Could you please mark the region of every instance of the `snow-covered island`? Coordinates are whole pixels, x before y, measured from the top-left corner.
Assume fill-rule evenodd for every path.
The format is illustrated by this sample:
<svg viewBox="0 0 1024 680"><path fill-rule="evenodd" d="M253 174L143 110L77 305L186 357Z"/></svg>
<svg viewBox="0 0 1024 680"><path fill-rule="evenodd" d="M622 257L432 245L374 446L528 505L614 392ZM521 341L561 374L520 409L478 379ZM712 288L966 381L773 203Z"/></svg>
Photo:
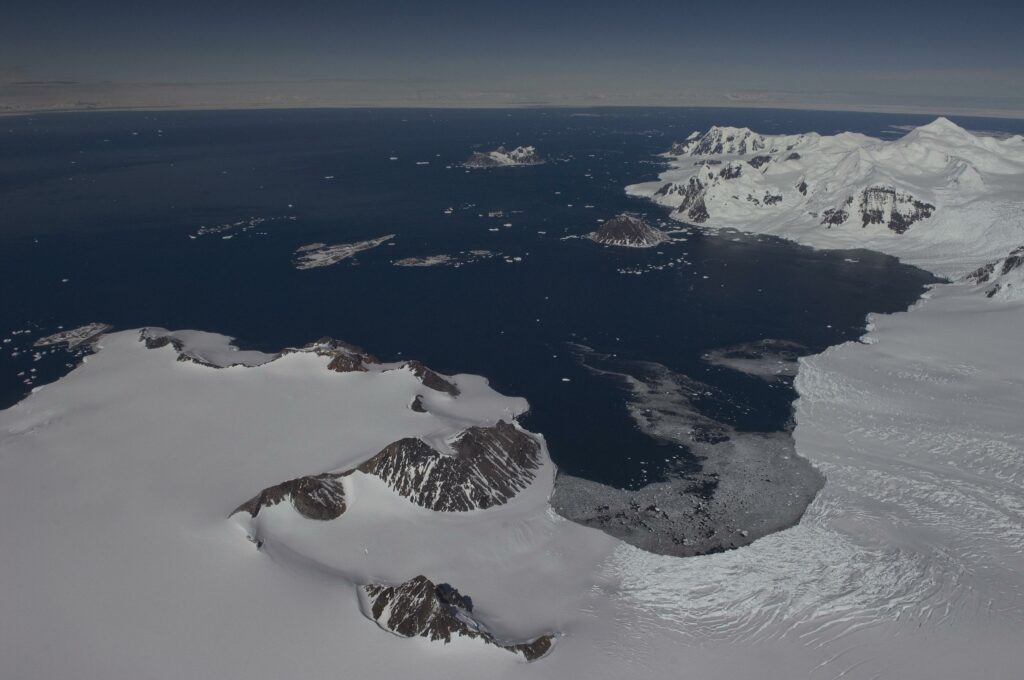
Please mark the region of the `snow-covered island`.
<svg viewBox="0 0 1024 680"><path fill-rule="evenodd" d="M585 237L604 245L638 248L648 248L656 246L671 239L668 235L645 220L642 216L630 213L623 213L602 223L599 229Z"/></svg>
<svg viewBox="0 0 1024 680"><path fill-rule="evenodd" d="M333 265L339 262L352 257L360 252L375 248L393 239L396 234L389 234L383 236L355 243L329 245L322 243L314 243L301 246L295 250L293 262L296 269L305 270Z"/></svg>
<svg viewBox="0 0 1024 680"><path fill-rule="evenodd" d="M543 164L544 160L539 156L534 146L518 146L512 149L507 149L500 145L497 149L486 152L475 151L462 165L466 168L477 169L501 167L529 166Z"/></svg>

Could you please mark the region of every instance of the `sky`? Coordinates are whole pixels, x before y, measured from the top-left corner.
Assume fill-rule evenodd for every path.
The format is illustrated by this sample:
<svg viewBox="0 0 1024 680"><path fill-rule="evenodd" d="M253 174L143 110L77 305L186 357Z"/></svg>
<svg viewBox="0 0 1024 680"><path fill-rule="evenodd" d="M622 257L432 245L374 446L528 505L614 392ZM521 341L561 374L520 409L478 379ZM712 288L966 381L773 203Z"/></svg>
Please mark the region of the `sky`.
<svg viewBox="0 0 1024 680"><path fill-rule="evenodd" d="M0 112L47 108L285 106L489 106L720 105L884 110L1024 116L1024 52L1019 35L1024 21L1024 2L1004 0L930 1L735 0L727 3L650 0L497 0L320 2L310 0L100 1L6 0L0 23Z"/></svg>

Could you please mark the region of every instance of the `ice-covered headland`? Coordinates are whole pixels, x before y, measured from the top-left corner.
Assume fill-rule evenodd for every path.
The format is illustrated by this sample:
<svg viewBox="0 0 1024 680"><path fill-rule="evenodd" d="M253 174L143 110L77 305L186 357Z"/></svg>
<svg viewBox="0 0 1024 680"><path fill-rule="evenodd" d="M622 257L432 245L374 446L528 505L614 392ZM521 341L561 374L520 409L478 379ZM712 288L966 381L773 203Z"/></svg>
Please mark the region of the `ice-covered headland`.
<svg viewBox="0 0 1024 680"><path fill-rule="evenodd" d="M495 393L480 376L438 374L416 361L389 362L330 338L276 354L236 350L223 335L153 329L97 335L93 327L60 339L94 343L97 351L66 376L0 414L0 676L61 678L388 677L593 678L1014 678L1024 666L1024 428L1024 367L1019 350L1024 318L1024 139L982 139L941 120L889 143L857 135L772 137L719 127L676 148L662 181L629 189L673 206L682 220L784 236L820 247L868 247L894 254L955 281L935 288L910 312L871 318L866 337L799 362L795 448L825 475L824 485L797 525L725 553L683 558L654 555L562 518L548 505L555 473L543 439L516 424L527 403ZM317 253L307 264L331 263L365 249L366 242ZM744 353L733 347L723 358L750 372Z"/></svg>
<svg viewBox="0 0 1024 680"><path fill-rule="evenodd" d="M888 253L944 276L962 275L971 266L1004 257L1009 249L1021 245L1021 183L1024 172L1024 138L1019 135L1004 139L974 135L942 117L891 142L852 133L824 136L814 133L787 135L761 135L746 128L714 127L704 133L696 132L665 154L671 165L656 181L629 186L626 193L647 198L672 209L671 216L679 221L777 235L821 248L866 248Z"/></svg>

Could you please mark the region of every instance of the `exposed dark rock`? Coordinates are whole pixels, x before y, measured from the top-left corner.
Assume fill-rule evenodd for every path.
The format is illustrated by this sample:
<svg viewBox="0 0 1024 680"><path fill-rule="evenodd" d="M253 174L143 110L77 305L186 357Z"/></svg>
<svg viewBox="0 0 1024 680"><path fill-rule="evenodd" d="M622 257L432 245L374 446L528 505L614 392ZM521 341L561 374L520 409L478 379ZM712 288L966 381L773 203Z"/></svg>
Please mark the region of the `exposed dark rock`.
<svg viewBox="0 0 1024 680"><path fill-rule="evenodd" d="M523 654L527 661L533 661L546 655L551 649L554 643L554 636L550 635L543 635L530 642L511 645L505 645L504 648L510 651Z"/></svg>
<svg viewBox="0 0 1024 680"><path fill-rule="evenodd" d="M673 195L680 196L679 204L676 209L676 214L686 216L691 222L699 224L707 220L709 216L704 200L706 188L702 181L696 177L691 177L686 184L669 183L661 187L655 194L664 196Z"/></svg>
<svg viewBox="0 0 1024 680"><path fill-rule="evenodd" d="M459 434L451 443L454 454L442 453L418 438L405 438L388 445L381 452L358 467L360 471L378 476L393 490L420 506L439 511L464 511L487 508L506 503L532 482L540 465L540 445L534 438L509 423L500 420L494 427L471 427Z"/></svg>
<svg viewBox="0 0 1024 680"><path fill-rule="evenodd" d="M751 166L758 169L772 160L771 156L765 155L759 155L752 158L747 161Z"/></svg>
<svg viewBox="0 0 1024 680"><path fill-rule="evenodd" d="M762 200L764 205L775 205L781 202L783 198L781 194L773 194L766 192Z"/></svg>
<svg viewBox="0 0 1024 680"><path fill-rule="evenodd" d="M265 489L235 509L230 515L245 511L255 518L262 508L273 506L288 498L297 512L305 518L324 521L335 519L345 512L346 508L344 488L341 479L352 472L344 473L330 473L293 479Z"/></svg>
<svg viewBox="0 0 1024 680"><path fill-rule="evenodd" d="M641 216L629 213L623 213L604 222L600 228L586 237L592 240L607 245L642 248L655 246L669 239L665 234L645 221Z"/></svg>
<svg viewBox="0 0 1024 680"><path fill-rule="evenodd" d="M991 283L985 290L986 297L993 298L1001 289L1014 284L1001 281L1002 277L1017 269L1024 267L1024 245L1013 250L1002 260L987 264L966 275L963 280L978 284Z"/></svg>
<svg viewBox="0 0 1024 680"><path fill-rule="evenodd" d="M454 453L442 453L418 438L405 438L394 442L353 470L298 478L267 488L235 509L231 514L244 511L256 518L261 508L275 505L288 497L298 513L310 519L327 520L338 518L346 509L344 489L341 480L356 470L378 477L400 495L425 508L447 512L483 509L506 503L532 482L541 463L539 442L510 423L500 421L493 427L471 427L458 434L450 443Z"/></svg>
<svg viewBox="0 0 1024 680"><path fill-rule="evenodd" d="M699 199L695 200L686 214L693 223L701 224L710 218L703 195Z"/></svg>
<svg viewBox="0 0 1024 680"><path fill-rule="evenodd" d="M795 187L801 194L806 196L808 188L808 184L804 180L800 180L802 181Z"/></svg>
<svg viewBox="0 0 1024 680"><path fill-rule="evenodd" d="M364 612L382 628L403 637L424 637L432 641L442 641L447 644L456 636L478 639L506 650L521 654L530 661L543 657L551 648L555 638L551 635L544 635L529 641L520 643L507 643L497 640L484 624L474 617L471 599L448 584L436 585L429 579L421 575L396 586L372 584L361 587L368 605Z"/></svg>
<svg viewBox="0 0 1024 680"><path fill-rule="evenodd" d="M888 214L887 227L897 233L902 235L913 223L930 217L936 206L921 201L906 193L898 192L893 187L877 186L865 189L861 194L860 207L863 225L886 223L886 214Z"/></svg>
<svg viewBox="0 0 1024 680"><path fill-rule="evenodd" d="M832 208L824 210L823 217L821 224L829 226L829 227L844 224L848 218L848 212L841 208Z"/></svg>
<svg viewBox="0 0 1024 680"><path fill-rule="evenodd" d="M379 363L379 359L353 344L329 337L324 337L306 346L302 350L313 352L321 356L332 357L327 367L331 371L341 372L366 371L366 365Z"/></svg>
<svg viewBox="0 0 1024 680"><path fill-rule="evenodd" d="M798 160L802 157L801 156L798 152L793 152L786 156L785 160L789 161L790 160Z"/></svg>
<svg viewBox="0 0 1024 680"><path fill-rule="evenodd" d="M410 405L410 409L415 412L422 413L426 413L427 411L423 404L423 396L417 394Z"/></svg>
<svg viewBox="0 0 1024 680"><path fill-rule="evenodd" d="M447 380L420 362L415 360L404 363L403 368L408 368L427 388L448 394L453 397L457 397L460 393L459 388L453 383Z"/></svg>
<svg viewBox="0 0 1024 680"><path fill-rule="evenodd" d="M719 171L719 176L723 179L728 180L735 179L741 176L742 172L742 165L731 163Z"/></svg>
<svg viewBox="0 0 1024 680"><path fill-rule="evenodd" d="M146 328L139 334L147 349L158 349L169 345L173 346L176 351L181 352L183 349L183 342L168 335L158 336L150 336L146 334Z"/></svg>

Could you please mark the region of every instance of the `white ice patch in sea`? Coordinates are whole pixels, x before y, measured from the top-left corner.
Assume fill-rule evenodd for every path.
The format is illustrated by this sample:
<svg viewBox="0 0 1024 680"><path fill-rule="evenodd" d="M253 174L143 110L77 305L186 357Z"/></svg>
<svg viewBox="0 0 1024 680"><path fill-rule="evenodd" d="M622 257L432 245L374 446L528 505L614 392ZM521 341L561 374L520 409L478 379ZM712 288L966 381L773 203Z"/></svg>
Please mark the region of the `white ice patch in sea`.
<svg viewBox="0 0 1024 680"><path fill-rule="evenodd" d="M188 237L194 239L205 236L219 235L223 238L229 238L236 234L246 233L268 223L283 221L294 221L298 218L294 216L281 216L279 217L252 217L232 222L213 225L205 225L200 227Z"/></svg>
<svg viewBox="0 0 1024 680"><path fill-rule="evenodd" d="M33 343L33 347L43 347L63 344L67 349L71 350L95 340L101 335L113 327L108 324L94 322L69 330L62 330L50 335L39 338Z"/></svg>
<svg viewBox="0 0 1024 680"><path fill-rule="evenodd" d="M426 256L416 256L399 259L392 262L393 266L404 267L451 267L458 268L464 265L494 258L503 258L504 256L500 253L482 249L462 251L452 255L442 254Z"/></svg>
<svg viewBox="0 0 1024 680"><path fill-rule="evenodd" d="M360 252L377 247L394 238L396 234L389 234L372 239L353 243L328 245L323 243L307 244L296 249L293 263L296 269L303 270L329 266L352 257Z"/></svg>

